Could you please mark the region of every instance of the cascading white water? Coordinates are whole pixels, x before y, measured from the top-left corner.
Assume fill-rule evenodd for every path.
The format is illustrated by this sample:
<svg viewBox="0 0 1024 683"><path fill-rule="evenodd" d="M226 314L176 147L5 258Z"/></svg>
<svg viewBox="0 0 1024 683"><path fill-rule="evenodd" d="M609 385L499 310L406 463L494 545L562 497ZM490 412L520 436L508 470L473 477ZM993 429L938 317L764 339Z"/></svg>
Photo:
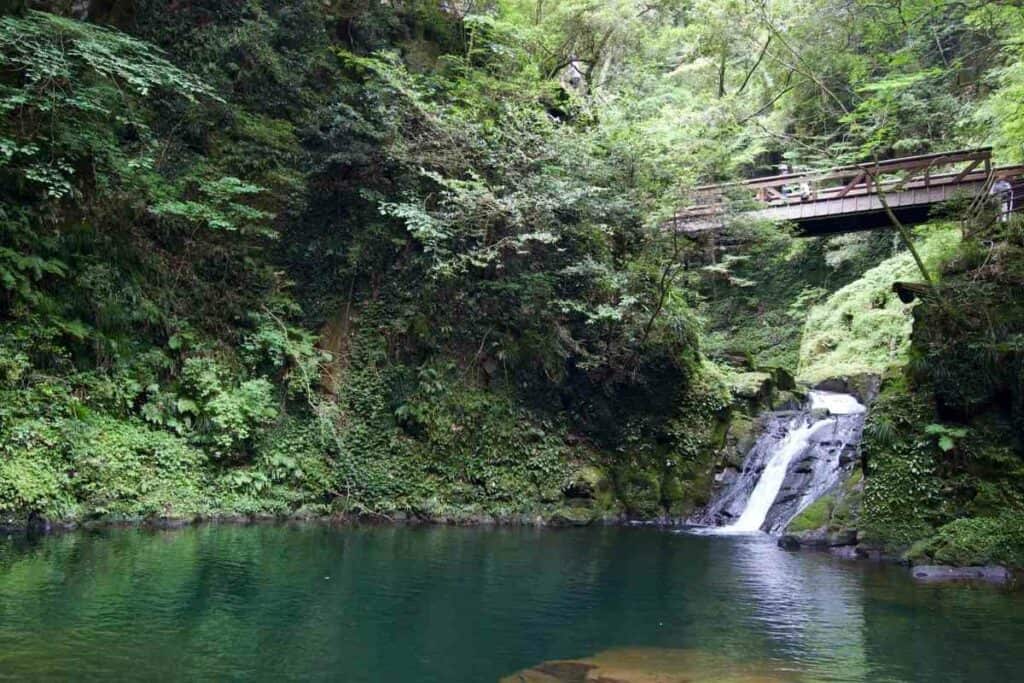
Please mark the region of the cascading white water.
<svg viewBox="0 0 1024 683"><path fill-rule="evenodd" d="M829 414L833 416L857 414L865 413L867 409L853 395L820 391L811 391L810 396L811 411L827 410Z"/></svg>
<svg viewBox="0 0 1024 683"><path fill-rule="evenodd" d="M759 531L778 495L794 456L806 450L810 436L818 427L831 421L831 417L824 420L820 420L809 425L792 429L774 453L761 474L742 514L736 522L723 529L727 531L738 532L752 532Z"/></svg>
<svg viewBox="0 0 1024 683"><path fill-rule="evenodd" d="M842 460L847 447L858 442L866 408L851 395L819 391L811 391L805 409L799 413L774 413L769 416L767 429L749 453L742 472L702 513L699 523L721 525L705 529L702 533L739 534L768 530L776 533L800 512L841 481L844 472L849 470L851 459Z"/></svg>

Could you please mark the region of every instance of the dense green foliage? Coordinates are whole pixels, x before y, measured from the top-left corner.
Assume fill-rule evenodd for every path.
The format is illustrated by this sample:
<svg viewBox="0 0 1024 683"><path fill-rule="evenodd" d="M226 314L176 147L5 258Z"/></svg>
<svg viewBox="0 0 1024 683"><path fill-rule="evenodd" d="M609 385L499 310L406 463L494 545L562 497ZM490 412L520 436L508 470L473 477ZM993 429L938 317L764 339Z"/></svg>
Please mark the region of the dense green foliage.
<svg viewBox="0 0 1024 683"><path fill-rule="evenodd" d="M0 511L65 518L358 513L457 518L589 520L599 515L682 516L705 499L721 449L761 403L764 379L798 371L808 381L910 366L905 382L896 369L872 420L863 527L881 543L906 544L965 517L1017 514L1021 445L1003 429L1022 428L1020 225L987 222L922 228L918 238L930 269L944 264L943 297L906 307L890 291L891 280L915 278L905 246L889 231L808 240L736 217L719 236L692 242L660 227L696 183L775 171L782 162L806 167L990 142L1001 162L1023 157L1019 55L1024 15L1013 3L664 0L655 3L505 0L498 3L245 1L33 3L0 19Z"/></svg>
<svg viewBox="0 0 1024 683"><path fill-rule="evenodd" d="M930 297L916 309L910 360L904 377L890 379L870 418L865 446L871 475L866 489L864 527L870 538L899 547L926 538L909 551L914 556L955 563L1001 562L1024 565L1020 519L1024 514L1024 462L1022 458L1021 427L1024 423L1021 376L1022 352L1020 341L1024 325L1022 316L1019 225L1014 222L974 226L956 258L946 263L944 289L949 305Z"/></svg>
<svg viewBox="0 0 1024 683"><path fill-rule="evenodd" d="M806 337L829 326L807 322L810 310L834 311L829 298L847 285L856 288L856 281L870 267L889 257L905 261L905 255L893 256L893 242L890 235L883 233L852 234L813 240L795 238L780 232L762 228L744 236L744 226L733 226L732 239L742 239L741 245L716 262L701 265L690 274L689 284L699 297L699 310L706 318L704 348L711 357L722 361L764 367L783 367L794 373L809 362ZM832 348L821 348L817 353L829 352Z"/></svg>
<svg viewBox="0 0 1024 683"><path fill-rule="evenodd" d="M623 507L650 515L677 498L678 476L662 455L679 452L682 465L695 456L694 436L667 419L690 414L700 364L696 321L666 275L678 242L663 235L648 211L673 179L642 180L620 161L633 150L610 131L596 131L584 105L539 71L529 32L492 15L462 16L429 3L362 8L249 2L235 8L189 5L168 13L157 3L99 9L92 16L164 46L168 54L114 29L33 11L5 18L5 225L3 366L7 471L0 507L75 519L84 515L177 516L225 513L358 511L445 514L517 514L563 506L576 470L595 460L625 489ZM609 486L602 473L586 490Z"/></svg>

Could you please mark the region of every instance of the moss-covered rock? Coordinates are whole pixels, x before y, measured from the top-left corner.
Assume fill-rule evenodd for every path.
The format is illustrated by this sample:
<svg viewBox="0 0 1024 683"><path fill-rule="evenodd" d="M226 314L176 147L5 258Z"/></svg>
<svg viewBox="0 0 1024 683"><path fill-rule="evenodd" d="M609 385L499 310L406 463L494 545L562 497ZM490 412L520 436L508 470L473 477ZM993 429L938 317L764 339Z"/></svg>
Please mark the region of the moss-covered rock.
<svg viewBox="0 0 1024 683"><path fill-rule="evenodd" d="M904 556L916 564L938 564L960 566L977 566L1000 564L1016 567L1024 567L1024 514L1009 512L997 517L979 517L959 519L942 526L933 535L914 544Z"/></svg>
<svg viewBox="0 0 1024 683"><path fill-rule="evenodd" d="M771 376L776 389L782 391L790 391L795 390L797 386L795 378L792 372L787 368L780 366L763 366L758 369L764 372L768 372Z"/></svg>
<svg viewBox="0 0 1024 683"><path fill-rule="evenodd" d="M594 510L584 507L562 507L557 510L548 517L547 524L554 526L585 526L590 524L596 520L598 515Z"/></svg>
<svg viewBox="0 0 1024 683"><path fill-rule="evenodd" d="M600 468L594 465L587 464L579 467L572 472L567 483L562 490L564 496L569 499L598 500L602 495L611 492L612 485L606 473Z"/></svg>
<svg viewBox="0 0 1024 683"><path fill-rule="evenodd" d="M851 545L858 541L857 519L861 504L863 489L862 471L855 469L831 492L823 496L806 508L792 520L786 529L786 533L791 535L803 545L813 547L831 547Z"/></svg>
<svg viewBox="0 0 1024 683"><path fill-rule="evenodd" d="M805 400L803 396L793 391L778 391L774 396L770 406L773 411L795 410L799 410L802 406Z"/></svg>
<svg viewBox="0 0 1024 683"><path fill-rule="evenodd" d="M741 468L746 456L756 441L758 434L758 420L743 412L735 411L729 418L725 443L721 451L721 463L729 467Z"/></svg>
<svg viewBox="0 0 1024 683"><path fill-rule="evenodd" d="M868 468L862 511L857 521L867 543L894 552L907 551L907 557L920 562L946 564L978 564L1019 561L1019 519L1024 513L1024 468L1015 431L1007 417L989 413L959 425L941 422L941 415L927 385L910 385L900 377L889 377L868 419L863 446Z"/></svg>
<svg viewBox="0 0 1024 683"><path fill-rule="evenodd" d="M772 374L768 372L755 371L734 374L729 377L729 388L733 395L737 398L759 403L768 400L773 389L773 379Z"/></svg>
<svg viewBox="0 0 1024 683"><path fill-rule="evenodd" d="M828 495L820 498L809 506L793 519L788 526L786 532L794 534L827 528L829 524L832 510L835 504L835 496Z"/></svg>
<svg viewBox="0 0 1024 683"><path fill-rule="evenodd" d="M628 515L640 518L653 518L659 516L663 513L661 486L661 478L657 473L647 470L635 468L621 468L615 475L614 479L617 496L624 506Z"/></svg>
<svg viewBox="0 0 1024 683"><path fill-rule="evenodd" d="M943 503L943 486L935 466L936 449L923 437L923 429L932 419L934 408L925 394L911 393L900 375L892 375L886 380L867 420L862 447L868 473L865 484L863 510L858 524L866 541L889 552L900 552L916 540L930 535Z"/></svg>

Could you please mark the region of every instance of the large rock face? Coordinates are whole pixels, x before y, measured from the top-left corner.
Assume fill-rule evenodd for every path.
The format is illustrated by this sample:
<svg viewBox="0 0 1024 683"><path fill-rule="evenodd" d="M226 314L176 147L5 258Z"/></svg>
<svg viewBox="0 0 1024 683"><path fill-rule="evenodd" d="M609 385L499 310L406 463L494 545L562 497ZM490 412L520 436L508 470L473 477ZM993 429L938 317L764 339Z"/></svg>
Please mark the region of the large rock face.
<svg viewBox="0 0 1024 683"><path fill-rule="evenodd" d="M857 448L863 423L863 416L838 418L834 421L821 424L811 435L808 449L793 460L779 493L766 521L765 530L771 533L781 533L792 519L802 510L818 499L839 487L850 475L856 467L858 455Z"/></svg>

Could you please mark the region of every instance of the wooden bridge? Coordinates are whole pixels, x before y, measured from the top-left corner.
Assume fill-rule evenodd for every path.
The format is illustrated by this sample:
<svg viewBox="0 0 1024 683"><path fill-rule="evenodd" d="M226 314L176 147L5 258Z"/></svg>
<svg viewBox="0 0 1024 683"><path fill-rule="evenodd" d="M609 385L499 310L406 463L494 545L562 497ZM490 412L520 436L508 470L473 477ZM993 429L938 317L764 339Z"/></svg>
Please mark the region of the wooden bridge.
<svg viewBox="0 0 1024 683"><path fill-rule="evenodd" d="M739 213L774 221L795 223L802 235L811 236L865 230L891 225L885 203L902 223L911 225L927 221L933 207L958 197L972 202L990 196L1005 214L1024 209L1024 165L992 167L991 147L923 155L837 167L826 170L777 175L732 183L697 187L694 191L695 204L679 211L665 226L689 235L722 228L727 217Z"/></svg>

